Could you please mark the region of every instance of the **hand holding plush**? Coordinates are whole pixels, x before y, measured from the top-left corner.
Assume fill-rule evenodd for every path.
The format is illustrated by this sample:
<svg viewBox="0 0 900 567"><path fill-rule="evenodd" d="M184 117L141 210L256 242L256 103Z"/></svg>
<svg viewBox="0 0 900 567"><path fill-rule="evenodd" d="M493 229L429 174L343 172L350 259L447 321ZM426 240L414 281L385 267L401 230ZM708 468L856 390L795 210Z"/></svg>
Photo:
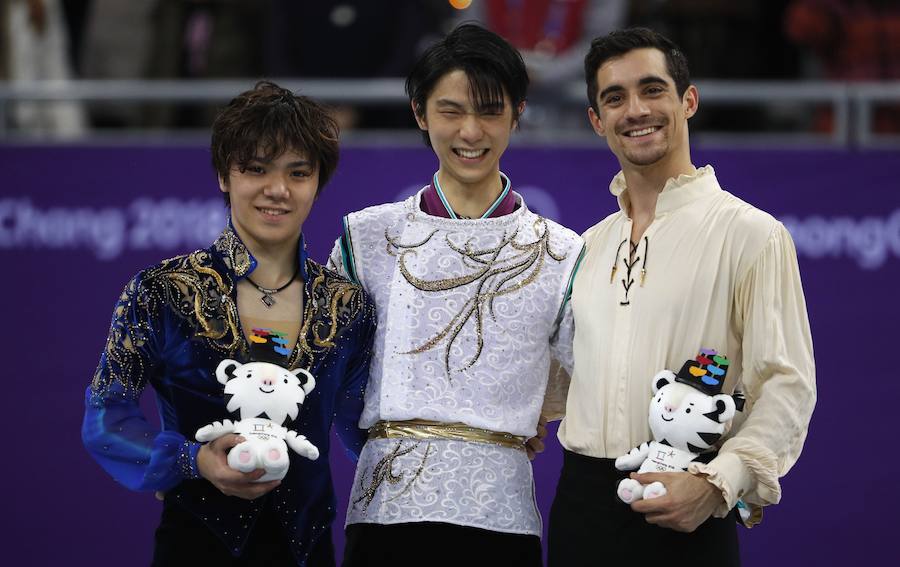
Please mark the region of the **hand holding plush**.
<svg viewBox="0 0 900 567"><path fill-rule="evenodd" d="M688 360L677 375L669 370L663 370L653 377L652 391L653 395L649 407L649 423L654 440L633 449L627 454L616 459L615 465L618 470L636 470L641 473L686 471L689 463L695 461L708 462L707 457L713 456L712 447L721 437L736 411L743 408L743 398L739 393L733 396L720 393L729 362L727 358L719 355L713 350L703 350L696 360ZM666 487L658 481L644 486L634 479L626 478L619 483L617 493L620 499L628 504L641 499L655 498L666 494Z"/></svg>
<svg viewBox="0 0 900 567"><path fill-rule="evenodd" d="M308 371L301 369L290 371L269 362L252 362L243 364L227 358L218 365L216 372L217 380L225 385L226 409L231 413L239 410L240 420L215 422L199 429L196 434L197 441L208 442L230 433L241 435L245 440L232 448L228 454L227 463L232 468L244 473L263 468L267 473L255 482L284 479L289 466L288 446L298 454L312 460L318 459L319 450L303 436L284 427L285 422L296 419L301 405L315 386L315 379Z"/></svg>

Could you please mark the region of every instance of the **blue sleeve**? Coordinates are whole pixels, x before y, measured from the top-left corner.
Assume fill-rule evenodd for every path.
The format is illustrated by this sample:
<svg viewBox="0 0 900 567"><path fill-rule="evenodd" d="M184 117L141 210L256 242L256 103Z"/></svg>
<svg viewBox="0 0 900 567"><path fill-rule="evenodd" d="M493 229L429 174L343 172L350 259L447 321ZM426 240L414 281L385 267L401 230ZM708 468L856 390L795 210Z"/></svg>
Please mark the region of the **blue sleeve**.
<svg viewBox="0 0 900 567"><path fill-rule="evenodd" d="M82 440L90 455L118 482L133 490L168 490L186 478L197 478L196 456L200 445L187 439L176 431L160 431L147 421L139 406L140 396L150 377L161 370L162 365L154 347L161 329L159 324L160 314L153 309L153 301L142 287L139 275L127 285L116 305L108 338L93 380L85 394L85 412L82 427Z"/></svg>
<svg viewBox="0 0 900 567"><path fill-rule="evenodd" d="M352 349L341 388L338 392L335 407L334 427L351 458L356 461L367 438L368 431L359 427L359 420L363 410L365 390L368 380L372 346L375 333L376 320L374 306L368 296L363 293L363 308L352 329L356 340L351 341Z"/></svg>

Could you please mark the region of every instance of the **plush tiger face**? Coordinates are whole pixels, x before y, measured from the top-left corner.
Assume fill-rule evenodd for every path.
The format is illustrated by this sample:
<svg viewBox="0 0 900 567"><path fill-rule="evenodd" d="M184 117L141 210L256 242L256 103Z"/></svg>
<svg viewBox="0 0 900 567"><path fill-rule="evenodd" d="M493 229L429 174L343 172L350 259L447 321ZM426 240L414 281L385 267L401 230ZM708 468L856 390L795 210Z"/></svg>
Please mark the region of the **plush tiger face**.
<svg viewBox="0 0 900 567"><path fill-rule="evenodd" d="M243 364L226 358L219 365L216 372L218 381L225 385L226 409L230 412L240 411L241 419L263 417L284 426L286 419L295 420L306 397L315 387L315 381L312 375L304 369L287 370L278 365L265 362L252 362Z"/></svg>
<svg viewBox="0 0 900 567"><path fill-rule="evenodd" d="M722 394L711 396L683 383L675 382L675 374L668 369L657 374L653 380L653 395L649 407L649 424L655 440L692 453L699 453L709 449L719 440L725 431L725 424L735 416L736 409L734 400L731 395Z"/></svg>

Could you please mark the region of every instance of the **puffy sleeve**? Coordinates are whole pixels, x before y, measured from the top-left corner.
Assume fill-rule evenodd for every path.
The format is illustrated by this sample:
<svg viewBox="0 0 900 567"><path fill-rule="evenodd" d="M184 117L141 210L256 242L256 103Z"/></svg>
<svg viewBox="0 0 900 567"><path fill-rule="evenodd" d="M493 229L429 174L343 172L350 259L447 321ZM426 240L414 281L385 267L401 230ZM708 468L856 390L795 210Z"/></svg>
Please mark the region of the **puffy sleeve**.
<svg viewBox="0 0 900 567"><path fill-rule="evenodd" d="M141 393L151 377L163 369L156 346L161 340L160 314L152 309L149 297L138 276L128 283L116 305L107 341L92 382L85 392L85 412L82 427L82 440L89 453L114 479L132 490L168 490L186 478L199 478L195 459L200 445L189 440L176 431L161 431L147 421L139 406Z"/></svg>
<svg viewBox="0 0 900 567"><path fill-rule="evenodd" d="M691 472L706 474L711 482L722 490L726 502L714 515L723 517L739 500L756 507L777 503L781 495L780 478L786 474L798 458L807 434L808 426L816 399L815 371L811 335L795 249L789 232L778 222L759 257L737 284L735 299L735 320L738 328L743 327L742 350L743 375L742 381L747 401L746 417L723 444L717 457L707 465L691 465Z"/></svg>

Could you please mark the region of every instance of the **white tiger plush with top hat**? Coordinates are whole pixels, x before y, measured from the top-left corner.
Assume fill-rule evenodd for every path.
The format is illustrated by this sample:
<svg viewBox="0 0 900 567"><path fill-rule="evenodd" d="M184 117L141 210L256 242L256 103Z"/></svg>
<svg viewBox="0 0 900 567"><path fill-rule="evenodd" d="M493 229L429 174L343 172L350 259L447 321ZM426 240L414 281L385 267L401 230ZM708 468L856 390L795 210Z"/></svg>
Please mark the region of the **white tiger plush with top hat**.
<svg viewBox="0 0 900 567"><path fill-rule="evenodd" d="M743 397L738 392L734 395L720 394L729 362L727 358L712 350L702 350L696 360L688 360L677 375L669 370L663 370L654 376L652 386L653 395L649 407L649 423L654 440L640 445L615 460L616 469L624 471L637 469L639 473L686 471L690 462L709 462L715 454L712 448L725 432L726 425L743 406ZM629 503L642 499L656 498L666 494L665 486L658 481L645 486L629 477L619 482L617 493L622 502Z"/></svg>
<svg viewBox="0 0 900 567"><path fill-rule="evenodd" d="M319 450L302 435L283 426L286 421L296 419L301 405L315 386L315 379L308 371L301 369L290 371L276 364L265 362L252 362L244 364L227 358L218 365L216 375L219 382L225 385L226 409L231 413L239 410L241 419L237 421L225 420L207 425L198 430L195 437L200 442L211 441L229 433L241 435L245 441L233 447L228 453L227 462L231 468L244 472L250 472L257 469L265 469L266 474L254 482L284 479L289 466L288 446L298 454L312 460L318 459Z"/></svg>

